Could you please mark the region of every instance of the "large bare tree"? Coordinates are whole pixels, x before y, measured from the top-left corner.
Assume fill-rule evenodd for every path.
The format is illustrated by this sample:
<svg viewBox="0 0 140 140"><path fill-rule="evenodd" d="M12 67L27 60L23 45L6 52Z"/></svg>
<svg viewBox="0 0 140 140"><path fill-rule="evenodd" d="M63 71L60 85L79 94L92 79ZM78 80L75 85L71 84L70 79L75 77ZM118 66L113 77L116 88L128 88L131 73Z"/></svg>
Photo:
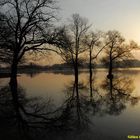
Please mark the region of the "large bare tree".
<svg viewBox="0 0 140 140"><path fill-rule="evenodd" d="M5 42L6 46L12 53L11 76L12 80L15 76L16 78L17 70L17 66L19 62L28 51L33 51L42 50L43 44L46 43L51 42L50 40L49 31L52 26L52 20L55 19L55 13L56 9L54 0L2 0L0 3L0 12L4 14L4 20L5 25L8 29L9 34L5 35L6 34L0 34L0 38Z"/></svg>

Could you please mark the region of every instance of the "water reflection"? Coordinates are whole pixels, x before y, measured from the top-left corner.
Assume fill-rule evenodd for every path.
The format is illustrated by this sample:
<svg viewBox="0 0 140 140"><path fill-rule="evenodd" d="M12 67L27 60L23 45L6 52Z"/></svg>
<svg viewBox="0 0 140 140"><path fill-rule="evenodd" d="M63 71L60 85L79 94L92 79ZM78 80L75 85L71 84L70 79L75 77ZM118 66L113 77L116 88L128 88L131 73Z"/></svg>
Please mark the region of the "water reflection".
<svg viewBox="0 0 140 140"><path fill-rule="evenodd" d="M44 100L40 97L27 97L26 89L25 89L20 85L18 84L16 79L9 85L3 86L0 90L0 124L1 122L0 131L0 138L6 139L25 140L56 139L64 139L68 140L73 139L80 140L82 136L84 140L85 139L92 139L96 139L100 140L104 137L104 139L109 139L109 138L102 135L99 137L98 129L94 130L96 127L94 117L98 116L102 117L108 115L113 116L119 115L126 109L128 104L132 106L136 105L139 101L139 97L137 97L132 94L134 89L133 80L128 77L120 76L116 76L112 79L106 79L101 82L101 84L97 83L96 78L91 79L87 82L79 81L79 83L72 81L66 83L63 90L65 97L61 105L57 106L54 105L54 101L49 98ZM106 129L105 125L101 126Z"/></svg>
<svg viewBox="0 0 140 140"><path fill-rule="evenodd" d="M53 105L50 100L44 101L39 98L26 98L26 94L24 89L20 86L17 83L16 78L11 84L10 82L10 86L8 85L0 89L0 117L3 125L5 129L2 129L3 133L1 133L2 137L9 139L41 139L41 137L43 137L46 132L43 132L43 130L47 131L47 129L51 129L51 128L55 127L57 120L58 122L58 118L59 117L55 116L58 111L59 113L59 108L56 109L58 110L53 110ZM9 135L6 134L9 133Z"/></svg>
<svg viewBox="0 0 140 140"><path fill-rule="evenodd" d="M88 128L88 124L90 123L89 117L87 113L87 108L86 110L85 102L87 98L87 97L82 94L82 91L87 89L85 85L83 84L85 83L80 82L79 81L78 86L76 82L72 82L66 86L64 92L65 90L66 98L68 98L65 103L65 108L64 108L67 113L65 114L72 114L67 116L71 117L69 119L71 123L72 124L68 126L72 126L75 129L79 131L84 130L82 129L86 129ZM76 90L77 89L79 90Z"/></svg>
<svg viewBox="0 0 140 140"><path fill-rule="evenodd" d="M43 102L41 99L37 98L26 98L26 93L24 89L19 85L18 84L16 78L13 82L6 86L0 89L0 117L4 127L3 132L1 135L4 139L19 139L23 140L28 139L51 139L57 139L61 138L61 139L65 136L63 135L69 132L69 131L74 132L81 132L82 129L85 129L86 124L88 120L85 112L83 112L82 107L82 103L80 102L79 93L75 93L75 87L78 85L73 84L72 90L68 89L69 95L65 101L62 105L58 107L54 107L52 102L53 101L49 100ZM69 137L67 137L63 139L69 139ZM7 135L7 131L8 133L10 135ZM55 136L54 138L54 134L55 132Z"/></svg>
<svg viewBox="0 0 140 140"><path fill-rule="evenodd" d="M102 84L102 88L104 89L105 95L102 100L103 100L103 105L106 107L103 112L112 115L119 115L126 107L127 103L131 103L131 105L135 105L139 101L139 97L134 97L136 96L132 95L134 88L133 80L128 77L120 76L118 76L112 79L105 79Z"/></svg>

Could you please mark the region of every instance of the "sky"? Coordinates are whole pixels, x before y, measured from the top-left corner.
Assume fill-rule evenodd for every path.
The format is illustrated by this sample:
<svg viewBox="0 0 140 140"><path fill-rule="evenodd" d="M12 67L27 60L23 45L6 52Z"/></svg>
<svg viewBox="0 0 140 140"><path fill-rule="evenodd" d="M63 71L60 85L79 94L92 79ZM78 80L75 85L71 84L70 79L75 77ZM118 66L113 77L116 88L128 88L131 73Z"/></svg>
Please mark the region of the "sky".
<svg viewBox="0 0 140 140"><path fill-rule="evenodd" d="M60 8L61 9L59 13L62 18L62 22L64 22L74 13L79 13L82 17L86 17L93 26L92 28L94 29L106 31L111 30L115 30L113 29L120 31L125 38L129 40L133 39L135 41L139 43L140 43L140 0L58 0L58 4Z"/></svg>

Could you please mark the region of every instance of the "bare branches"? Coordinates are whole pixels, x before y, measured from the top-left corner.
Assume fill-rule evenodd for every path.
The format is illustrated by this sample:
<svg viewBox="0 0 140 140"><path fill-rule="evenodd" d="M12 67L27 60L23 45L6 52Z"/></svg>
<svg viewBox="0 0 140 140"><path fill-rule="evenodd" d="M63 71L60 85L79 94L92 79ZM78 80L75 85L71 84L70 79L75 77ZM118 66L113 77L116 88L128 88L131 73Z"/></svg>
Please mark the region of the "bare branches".
<svg viewBox="0 0 140 140"><path fill-rule="evenodd" d="M132 50L138 49L138 45L133 41L132 41L128 44L126 44L124 39L120 34L119 32L115 31L109 31L107 34L107 38L108 42L110 39L110 44L108 44L106 48L106 52L111 53L112 59L113 60L125 59L129 59L133 57L132 52Z"/></svg>
<svg viewBox="0 0 140 140"><path fill-rule="evenodd" d="M62 34L62 36L63 36L61 40L63 40L63 44L64 45L60 44L59 50L61 53L61 55L62 59L69 63L70 63L75 67L77 67L79 62L78 62L80 58L79 55L85 52L88 48L84 45L83 41L85 37L87 32L91 25L89 25L87 19L86 19L82 17L78 14L73 14L70 20L70 24L67 26L63 28L63 33L61 33L58 35Z"/></svg>
<svg viewBox="0 0 140 140"><path fill-rule="evenodd" d="M107 44L106 48L105 46L105 57L101 60L108 65L109 69L109 74L111 77L112 70L114 66L114 64L118 63L119 62L124 62L126 60L132 59L133 57L132 51L140 48L138 46L134 41L131 41L129 44L125 42L125 40L118 31L108 31L106 34L104 42L109 44Z"/></svg>
<svg viewBox="0 0 140 140"><path fill-rule="evenodd" d="M3 40L4 44L8 44L8 48L13 51L13 57L17 57L15 58L10 58L19 62L27 51L37 51L39 46L44 47L42 44L50 42L50 38L48 41L48 37L46 39L46 35L47 36L51 35L49 31L52 26L52 22L55 18L55 12L57 8L55 6L55 1L51 0L2 0L0 3L0 8L1 8L0 12L3 13L4 17L5 29L6 27L10 34L1 34L0 37ZM2 30L4 31L4 27Z"/></svg>

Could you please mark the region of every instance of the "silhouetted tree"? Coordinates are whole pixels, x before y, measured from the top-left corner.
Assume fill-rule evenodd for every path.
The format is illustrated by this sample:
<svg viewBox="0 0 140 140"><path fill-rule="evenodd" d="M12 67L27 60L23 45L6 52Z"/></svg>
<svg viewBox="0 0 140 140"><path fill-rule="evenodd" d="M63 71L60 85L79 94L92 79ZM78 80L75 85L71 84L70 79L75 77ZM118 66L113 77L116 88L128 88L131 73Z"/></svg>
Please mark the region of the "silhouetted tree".
<svg viewBox="0 0 140 140"><path fill-rule="evenodd" d="M101 49L98 48L101 46L101 32L97 32L97 33L92 32L88 34L83 41L83 43L87 46L88 50L87 50L89 54L89 71L90 75L89 78L90 76L89 80L90 86L91 96L92 94L92 74L93 76L92 72L93 66L93 61L96 57L97 59L97 57L102 50L103 50L104 46L103 45ZM99 50L96 52L97 47Z"/></svg>
<svg viewBox="0 0 140 140"><path fill-rule="evenodd" d="M4 42L8 48L8 50L12 52L11 77L16 77L17 71L17 66L19 62L27 52L32 51L36 51L41 50L46 46L41 46L45 43L50 43L50 39L49 32L51 25L52 20L55 18L54 13L55 9L56 10L55 6L55 2L52 0L2 0L0 3L0 12L4 14L5 18L4 22L6 27L7 28L9 33L5 35L1 34L1 36Z"/></svg>
<svg viewBox="0 0 140 140"><path fill-rule="evenodd" d="M128 44L126 44L125 40L118 31L108 31L105 36L105 44L109 44L105 47L105 55L106 55L102 60L103 62L107 64L108 68L109 68L108 75L107 77L109 78L113 78L112 70L113 68L113 64L117 61L122 61L126 59L129 59L133 57L132 53L132 49L133 50L138 48L138 45L133 41L132 41Z"/></svg>
<svg viewBox="0 0 140 140"><path fill-rule="evenodd" d="M63 28L62 37L64 47L61 49L60 47L60 54L65 61L71 63L74 69L75 75L75 83L78 84L78 66L81 60L82 60L81 57L82 53L84 53L87 49L83 44L83 39L84 39L87 32L90 27L90 25L88 25L88 20L82 17L78 14L73 14L71 19L70 20L70 24L67 26ZM61 48L61 45L60 46Z"/></svg>

